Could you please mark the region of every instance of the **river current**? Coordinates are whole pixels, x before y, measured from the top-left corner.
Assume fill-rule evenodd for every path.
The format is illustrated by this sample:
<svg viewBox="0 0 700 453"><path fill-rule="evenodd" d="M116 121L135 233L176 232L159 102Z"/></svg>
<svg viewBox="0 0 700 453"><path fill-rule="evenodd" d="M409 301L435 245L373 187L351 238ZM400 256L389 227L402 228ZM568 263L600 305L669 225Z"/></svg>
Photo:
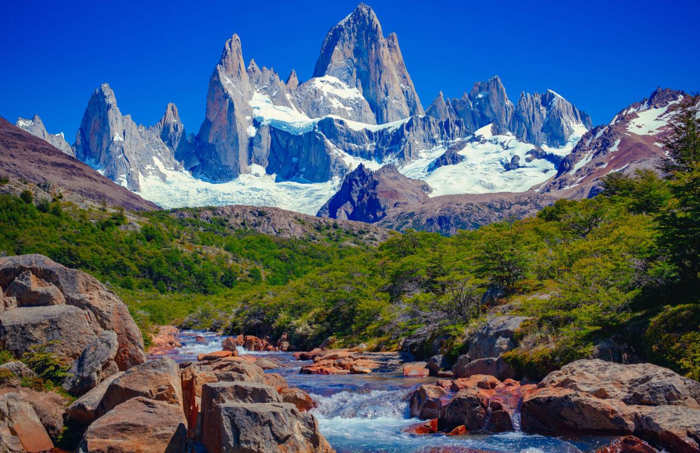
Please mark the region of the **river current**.
<svg viewBox="0 0 700 453"><path fill-rule="evenodd" d="M535 435L518 432L495 434L485 434L449 437L443 434L425 435L415 435L401 432L408 426L422 421L410 418L407 397L411 391L421 384L431 382L430 378L423 379L405 378L402 374L377 372L367 375L299 375L301 366L310 362L296 361L289 352L248 352L241 348L238 353L259 355L271 358L281 363L282 367L268 372L275 372L284 376L291 387L299 387L311 395L318 405L312 412L318 420L321 431L338 453L405 453L418 452L425 447L455 446L505 453L589 453L609 443L612 438L596 436L570 438ZM208 332L194 331L183 331L177 336L183 346L170 356L178 362L196 360L197 354L222 350L223 337Z"/></svg>

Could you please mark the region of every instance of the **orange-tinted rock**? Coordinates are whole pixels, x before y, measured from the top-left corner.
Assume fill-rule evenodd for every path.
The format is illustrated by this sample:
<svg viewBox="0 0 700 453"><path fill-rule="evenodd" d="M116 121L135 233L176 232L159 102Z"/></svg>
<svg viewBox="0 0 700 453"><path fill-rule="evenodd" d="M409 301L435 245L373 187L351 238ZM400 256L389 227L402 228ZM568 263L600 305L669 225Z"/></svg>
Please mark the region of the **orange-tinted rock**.
<svg viewBox="0 0 700 453"><path fill-rule="evenodd" d="M408 363L404 364L403 369L403 373L404 377L429 377L430 370L426 366L426 362L416 362L414 363Z"/></svg>
<svg viewBox="0 0 700 453"><path fill-rule="evenodd" d="M448 433L448 436L461 436L469 434L469 432L464 425L460 425Z"/></svg>
<svg viewBox="0 0 700 453"><path fill-rule="evenodd" d="M482 389L492 389L496 387L502 383L496 378L492 376L488 375L474 375L467 378L461 378L453 381L451 386L451 390L456 392L465 388L475 387Z"/></svg>
<svg viewBox="0 0 700 453"><path fill-rule="evenodd" d="M281 391L283 389L288 388L288 384L284 377L277 373L267 373L264 377L264 383L273 387L277 389L277 391Z"/></svg>
<svg viewBox="0 0 700 453"><path fill-rule="evenodd" d="M29 453L36 453L51 450L54 446L44 427L31 405L15 393L9 393L0 397L0 446L2 451L25 451Z"/></svg>
<svg viewBox="0 0 700 453"><path fill-rule="evenodd" d="M223 350L225 351L218 351L200 354L197 356L198 361L204 361L217 360L223 358L229 357L235 355L234 352Z"/></svg>
<svg viewBox="0 0 700 453"><path fill-rule="evenodd" d="M318 406L314 400L305 392L298 388L294 387L292 388L282 388L279 392L284 402L293 404L302 412L307 412Z"/></svg>
<svg viewBox="0 0 700 453"><path fill-rule="evenodd" d="M640 439L634 436L626 436L617 440L605 447L598 449L595 453L657 453L658 451Z"/></svg>
<svg viewBox="0 0 700 453"><path fill-rule="evenodd" d="M186 437L186 421L180 406L170 404L164 401L156 401L141 397L129 400L119 405L89 426L78 449L82 453L130 453L139 452L145 453L185 451Z"/></svg>
<svg viewBox="0 0 700 453"><path fill-rule="evenodd" d="M178 327L170 326L159 326L157 334L151 336L152 340L152 345L148 352L152 356L165 355L182 346L180 342L177 340L176 336L179 331Z"/></svg>
<svg viewBox="0 0 700 453"><path fill-rule="evenodd" d="M411 434L423 435L436 433L438 428L438 419L432 419L432 420L422 423L411 425L403 429L403 432Z"/></svg>
<svg viewBox="0 0 700 453"><path fill-rule="evenodd" d="M409 398L410 413L411 417L417 417L423 419L431 419L439 417L442 402L441 398L448 393L442 387L431 385L422 385L412 393Z"/></svg>

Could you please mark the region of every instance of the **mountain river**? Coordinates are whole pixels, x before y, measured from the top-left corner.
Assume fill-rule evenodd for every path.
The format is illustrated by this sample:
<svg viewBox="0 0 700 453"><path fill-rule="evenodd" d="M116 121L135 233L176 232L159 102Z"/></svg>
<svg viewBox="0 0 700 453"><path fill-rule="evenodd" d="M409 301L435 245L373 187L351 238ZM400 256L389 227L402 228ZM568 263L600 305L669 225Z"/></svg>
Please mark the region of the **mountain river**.
<svg viewBox="0 0 700 453"><path fill-rule="evenodd" d="M269 371L284 375L290 386L298 387L309 393L319 406L312 411L319 422L320 430L339 453L364 453L368 452L401 453L417 452L427 447L454 446L485 450L489 452L518 453L571 453L592 452L609 443L614 438L598 436L553 437L513 432L497 434L485 434L449 437L443 434L417 435L401 432L406 426L422 422L415 418L409 418L407 395L415 388L423 383L433 382L433 378L406 378L398 372L378 372L368 375L299 375L300 366L311 362L296 361L289 352L249 352L240 348L239 354L257 354L277 360L284 367ZM196 360L197 354L222 350L223 337L209 332L195 331L181 331L177 338L183 345L169 356L179 362Z"/></svg>

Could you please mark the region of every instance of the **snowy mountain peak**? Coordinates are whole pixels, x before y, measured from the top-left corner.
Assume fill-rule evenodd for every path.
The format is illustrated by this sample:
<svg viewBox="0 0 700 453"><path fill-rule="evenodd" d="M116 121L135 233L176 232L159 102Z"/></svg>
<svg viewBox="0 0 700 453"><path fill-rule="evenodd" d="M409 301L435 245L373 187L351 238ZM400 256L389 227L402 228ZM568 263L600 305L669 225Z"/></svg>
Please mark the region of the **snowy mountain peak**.
<svg viewBox="0 0 700 453"><path fill-rule="evenodd" d="M74 150L66 141L63 133L53 134L48 133L41 118L36 113L31 120L22 118L19 117L15 125L35 136L44 140L65 153L72 156L75 156Z"/></svg>
<svg viewBox="0 0 700 453"><path fill-rule="evenodd" d="M351 14L329 31L323 43L314 71L313 77L333 76L350 87L356 87L366 99L379 124L400 120L415 114L423 114L423 109L403 60L395 34L385 38L377 16L369 6L361 3Z"/></svg>

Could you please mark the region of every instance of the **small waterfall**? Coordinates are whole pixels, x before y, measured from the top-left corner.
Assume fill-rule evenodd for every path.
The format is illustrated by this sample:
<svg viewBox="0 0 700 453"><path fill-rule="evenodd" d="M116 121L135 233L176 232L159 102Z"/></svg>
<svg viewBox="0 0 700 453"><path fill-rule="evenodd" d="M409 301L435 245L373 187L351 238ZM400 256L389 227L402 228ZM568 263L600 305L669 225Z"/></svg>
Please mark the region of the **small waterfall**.
<svg viewBox="0 0 700 453"><path fill-rule="evenodd" d="M236 350L239 356L240 355L246 355L250 352L247 350L242 346L236 346Z"/></svg>
<svg viewBox="0 0 700 453"><path fill-rule="evenodd" d="M318 407L313 411L314 414L328 419L335 418L349 419L354 418L372 419L381 418L388 418L403 419L407 417L408 409L408 403L407 396L410 390L406 389L398 390L374 390L367 392L359 392L341 391L330 396L310 395L318 403Z"/></svg>

